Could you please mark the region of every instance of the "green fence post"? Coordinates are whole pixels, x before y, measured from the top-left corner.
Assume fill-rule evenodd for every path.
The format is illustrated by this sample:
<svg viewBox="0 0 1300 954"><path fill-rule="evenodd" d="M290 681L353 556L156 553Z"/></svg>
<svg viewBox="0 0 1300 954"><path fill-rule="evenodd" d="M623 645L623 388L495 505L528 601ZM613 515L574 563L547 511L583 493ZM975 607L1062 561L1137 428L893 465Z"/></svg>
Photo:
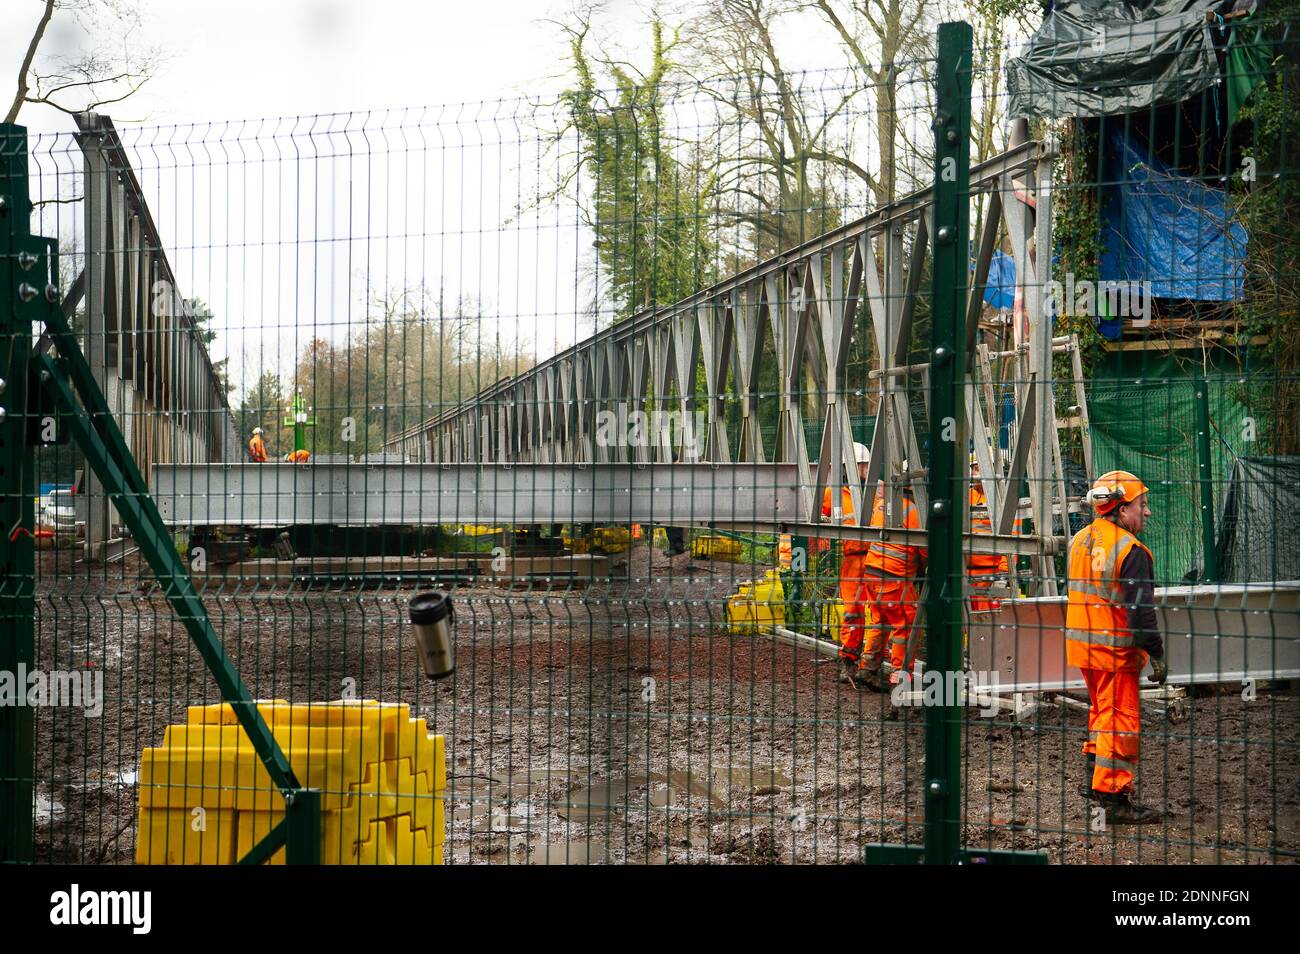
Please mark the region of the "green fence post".
<svg viewBox="0 0 1300 954"><path fill-rule="evenodd" d="M40 278L30 260L30 211L26 129L10 124L0 124L0 677L9 687L0 689L0 863L33 861L34 720L32 709L24 704L27 687L25 674L34 668L35 553L34 536L35 456L26 436L28 389L27 369L31 344L31 318L25 305L39 294L43 305L45 281Z"/></svg>
<svg viewBox="0 0 1300 954"><path fill-rule="evenodd" d="M1199 495L1203 558L1203 564L1200 582L1214 582L1219 580L1218 558L1215 537L1214 512L1213 470L1211 454L1208 388L1206 380L1198 375L1193 380L1197 436L1197 452L1200 490Z"/></svg>
<svg viewBox="0 0 1300 954"><path fill-rule="evenodd" d="M947 675L962 669L962 594L964 571L961 528L962 495L966 493L964 422L965 318L969 249L969 169L972 30L967 23L944 23L938 30L937 103L933 221L932 324L930 365L931 403L929 445L931 450L927 486L931 509L928 515L927 624L927 669L944 677L944 687L956 684ZM961 860L961 793L960 748L962 700L944 692L942 705L929 707L926 714L925 859L928 864L953 864Z"/></svg>
<svg viewBox="0 0 1300 954"><path fill-rule="evenodd" d="M321 864L322 838L321 791L312 789L301 789L286 796L285 830L286 864L295 865L317 865Z"/></svg>

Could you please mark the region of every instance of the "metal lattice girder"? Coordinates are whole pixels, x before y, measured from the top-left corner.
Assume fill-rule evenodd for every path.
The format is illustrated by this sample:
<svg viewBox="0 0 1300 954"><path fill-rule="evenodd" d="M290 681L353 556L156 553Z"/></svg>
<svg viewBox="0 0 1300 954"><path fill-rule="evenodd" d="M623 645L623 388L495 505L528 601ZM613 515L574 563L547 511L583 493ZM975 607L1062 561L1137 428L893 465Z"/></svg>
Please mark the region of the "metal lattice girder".
<svg viewBox="0 0 1300 954"><path fill-rule="evenodd" d="M85 354L96 384L106 398L133 456L142 462L147 480L152 461L216 461L236 459L241 453L225 388L214 367L174 275L143 190L110 118L90 112L76 115L79 146L84 157L86 254L84 268L63 308L66 315L85 296ZM111 521L109 502L95 475L88 474L86 553L94 559L107 539Z"/></svg>
<svg viewBox="0 0 1300 954"><path fill-rule="evenodd" d="M465 464L313 464L157 465L153 492L165 522L174 526L242 525L271 527L308 524L350 526L498 523L513 524L649 522L686 525L712 521L751 525L758 523L798 523L800 515L792 465L634 464L532 464L524 466Z"/></svg>
<svg viewBox="0 0 1300 954"><path fill-rule="evenodd" d="M920 347L913 321L931 249L935 193L930 186L672 305L640 313L397 436L387 446L419 461L506 463L602 463L660 460L793 464L800 512L817 520L824 491L837 507L840 487L848 487L856 513L871 510L869 487L885 486L885 525L901 528L904 489L912 493L923 529L930 517L927 477L912 403L918 395L932 408L929 365L906 363ZM1052 515L1068 505L1054 408L1053 353L1069 350L1070 339L1054 339L1042 305L1052 264L1035 250L1050 247L1053 145L1028 141L970 169L963 201L980 194L987 198L970 287L959 304L970 326L959 343L972 353L962 370L958 441L974 438L993 525L1003 538L1013 532L1020 487L1029 483L1034 535L1043 542L1053 533ZM988 350L974 335L993 249L1004 230L1018 270L1012 360L1003 364L1015 385L1017 418L1005 453L992 439L996 378ZM623 431L629 414L640 411L672 412L693 423L695 411L706 416L693 441L655 428L646 441L602 441L598 421L612 412ZM863 396L876 415L867 480L857 479L849 405L850 395ZM849 382L846 364L851 342L869 334L877 366L862 381ZM1030 563L1030 582L1040 594L1056 592L1050 544L1044 543ZM771 342L777 393L758 395L758 371L766 340ZM759 401L777 405L774 446L766 447L758 423ZM808 407L822 418L821 434L811 449L804 425ZM733 396L739 407L739 437L729 436L725 408ZM720 516L700 509L694 523L718 522ZM962 500L957 517L969 531L968 503ZM497 417L496 427L479 425L485 411ZM806 381L813 381L817 400L809 402Z"/></svg>
<svg viewBox="0 0 1300 954"><path fill-rule="evenodd" d="M824 385L845 383L832 367L840 352L827 348L823 318L850 311L856 259L863 260L858 281L877 282L879 296L894 312L880 319L889 326L895 354L905 351L910 337L900 330L911 309L904 301L919 291L926 232L920 233L921 250L913 252L911 274L906 269L905 232L923 222L933 201L932 189L926 188L765 261L677 303L635 315L562 352L526 372L488 387L474 397L392 438L387 447L419 460L466 461L463 433L468 418L491 406L507 419L487 436L491 462L524 462L537 449L539 435L529 427L545 407L554 411L564 392L536 387L536 381L549 373L572 382L576 430L565 451L576 462L604 460L623 449L589 446L595 432L594 413L622 400L630 405L648 399L647 382L656 388L654 400L668 400L667 389L659 391L662 372L648 373L658 359L666 361L671 384L677 389L677 409L685 414L715 398L729 371L757 358L764 338L771 334L778 365L779 405L789 411L769 456L783 463L799 463L803 416L795 398L806 361L815 356L813 375ZM1040 163L1040 145L1029 141L970 169L971 192L997 191L1012 174L1023 179ZM733 375L740 401L753 400L754 374L738 371ZM884 259L893 282L879 286L875 244L889 245ZM733 452L721 432L705 448L707 458ZM702 369L711 394L697 394L697 371ZM742 438L738 459L759 459ZM924 485L919 473L912 485Z"/></svg>

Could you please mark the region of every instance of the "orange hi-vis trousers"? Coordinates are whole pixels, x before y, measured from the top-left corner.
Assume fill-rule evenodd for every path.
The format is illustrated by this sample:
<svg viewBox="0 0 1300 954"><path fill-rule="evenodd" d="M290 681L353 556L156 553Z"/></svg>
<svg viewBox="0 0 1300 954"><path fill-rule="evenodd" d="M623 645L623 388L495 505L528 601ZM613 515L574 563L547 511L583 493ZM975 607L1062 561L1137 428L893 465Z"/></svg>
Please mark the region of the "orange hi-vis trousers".
<svg viewBox="0 0 1300 954"><path fill-rule="evenodd" d="M851 601L845 600L844 626L842 633L841 657L857 659L860 670L878 670L887 651L893 670L898 671L906 669L908 644L917 612L917 592L912 582L908 579L875 577L867 575L861 580ZM862 649L864 638L861 628L853 632L849 627L850 616L860 622L869 620L865 637L866 647Z"/></svg>
<svg viewBox="0 0 1300 954"><path fill-rule="evenodd" d="M865 608L862 603L860 593L862 582L861 557L856 555L847 555L843 558L840 574L839 589L843 615L841 620L839 658L856 661L860 658L865 629Z"/></svg>
<svg viewBox="0 0 1300 954"><path fill-rule="evenodd" d="M968 575L968 593L970 609L976 612L995 610L1000 609L1001 599L990 598L987 594L994 584L994 577L972 574Z"/></svg>
<svg viewBox="0 0 1300 954"><path fill-rule="evenodd" d="M1139 697L1139 670L1081 668L1089 694L1090 704L1088 724L1089 734L1083 748L1084 755L1094 755L1096 760L1092 781L1093 791L1107 793L1119 793L1131 789L1139 757L1140 710Z"/></svg>

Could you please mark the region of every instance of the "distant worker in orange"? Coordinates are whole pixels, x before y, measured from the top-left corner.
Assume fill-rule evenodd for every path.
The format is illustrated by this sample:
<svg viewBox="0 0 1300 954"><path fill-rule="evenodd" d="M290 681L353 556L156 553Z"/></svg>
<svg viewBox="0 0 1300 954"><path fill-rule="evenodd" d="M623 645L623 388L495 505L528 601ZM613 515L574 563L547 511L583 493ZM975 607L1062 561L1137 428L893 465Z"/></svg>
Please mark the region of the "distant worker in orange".
<svg viewBox="0 0 1300 954"><path fill-rule="evenodd" d="M249 447L250 458L252 462L261 463L266 462L267 458L267 453L263 435L264 433L262 427L255 427L248 445Z"/></svg>
<svg viewBox="0 0 1300 954"><path fill-rule="evenodd" d="M967 557L970 609L974 612L996 610L1000 607L1001 600L990 598L987 594L997 579L1008 577L1010 566L1008 557L1003 554L970 552ZM971 479L969 493L971 532L975 534L993 534L986 491L982 483L978 461L973 453L970 457ZM1017 518L1012 532L1018 534L1021 521Z"/></svg>
<svg viewBox="0 0 1300 954"><path fill-rule="evenodd" d="M871 542L863 563L862 601L871 616L866 649L861 659L857 678L858 686L885 692L899 681L912 661L907 655L918 604L917 582L924 574L928 552L922 544ZM902 496L902 514L891 514L890 525L910 530L920 530L919 514L910 489L904 489ZM870 527L886 527L886 494L883 485L877 488ZM888 652L891 671L886 681L882 658ZM909 463L903 460L900 470L905 474Z"/></svg>
<svg viewBox="0 0 1300 954"><path fill-rule="evenodd" d="M1138 764L1140 723L1139 676L1148 656L1152 662L1152 682L1163 685L1169 673L1154 606L1154 568L1152 552L1137 538L1150 514L1146 487L1139 478L1126 471L1110 471L1097 479L1087 497L1098 516L1074 536L1069 549L1066 636L1066 661L1081 670L1090 695L1089 734L1083 748L1089 776L1080 793L1103 806L1108 824L1144 824L1160 820L1162 812L1133 802L1134 774Z"/></svg>
<svg viewBox="0 0 1300 954"><path fill-rule="evenodd" d="M839 591L843 612L839 653L840 681L852 684L858 671L865 629L865 609L861 602L862 562L869 545L866 541L844 540L839 575ZM839 514L832 509L832 493L829 487L824 491L821 512L824 518L837 519L845 525L855 525L851 490L847 487L841 487ZM858 482L866 480L869 461L869 450L865 445L855 442L853 446ZM818 540L818 549L828 549L828 541Z"/></svg>
<svg viewBox="0 0 1300 954"><path fill-rule="evenodd" d="M291 463L304 463L308 461L310 457L310 452L305 449L297 449L291 452L286 456L286 460Z"/></svg>

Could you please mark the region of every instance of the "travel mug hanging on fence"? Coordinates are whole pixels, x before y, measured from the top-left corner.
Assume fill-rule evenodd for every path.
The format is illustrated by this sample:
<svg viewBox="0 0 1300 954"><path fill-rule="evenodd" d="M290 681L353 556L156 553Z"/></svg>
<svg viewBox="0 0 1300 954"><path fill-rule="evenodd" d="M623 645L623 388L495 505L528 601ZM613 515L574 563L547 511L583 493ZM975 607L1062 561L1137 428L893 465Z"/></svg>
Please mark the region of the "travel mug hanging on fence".
<svg viewBox="0 0 1300 954"><path fill-rule="evenodd" d="M450 596L440 592L419 593L411 599L409 606L410 619L413 626L421 664L429 679L438 680L451 676L455 669L454 650L452 637L455 624L454 610Z"/></svg>

